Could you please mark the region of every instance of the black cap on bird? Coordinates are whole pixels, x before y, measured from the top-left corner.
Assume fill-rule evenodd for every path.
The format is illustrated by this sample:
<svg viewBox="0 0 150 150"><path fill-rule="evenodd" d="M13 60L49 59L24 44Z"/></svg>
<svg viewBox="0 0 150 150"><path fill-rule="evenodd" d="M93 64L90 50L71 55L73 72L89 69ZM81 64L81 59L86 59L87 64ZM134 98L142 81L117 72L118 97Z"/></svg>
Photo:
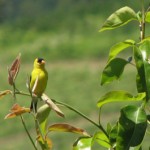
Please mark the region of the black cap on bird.
<svg viewBox="0 0 150 150"><path fill-rule="evenodd" d="M37 58L37 62L40 63L45 62L43 58Z"/></svg>

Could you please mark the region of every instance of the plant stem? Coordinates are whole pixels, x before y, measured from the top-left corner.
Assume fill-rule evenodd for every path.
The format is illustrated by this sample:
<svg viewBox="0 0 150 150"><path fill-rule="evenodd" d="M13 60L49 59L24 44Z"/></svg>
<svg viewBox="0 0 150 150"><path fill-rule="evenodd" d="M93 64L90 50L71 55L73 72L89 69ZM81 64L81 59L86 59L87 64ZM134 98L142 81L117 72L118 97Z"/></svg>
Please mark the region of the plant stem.
<svg viewBox="0 0 150 150"><path fill-rule="evenodd" d="M141 0L141 5L142 9L141 7L142 11L142 19L140 23L140 36L141 42L145 37L145 11L144 4L144 0Z"/></svg>
<svg viewBox="0 0 150 150"><path fill-rule="evenodd" d="M101 108L99 108L99 125L101 125Z"/></svg>
<svg viewBox="0 0 150 150"><path fill-rule="evenodd" d="M107 133L101 124L98 124L82 113L76 109L69 105L59 101L57 101L53 99L52 100L56 103L62 105L75 112L82 117L87 120L95 126L98 127L108 138L108 134Z"/></svg>
<svg viewBox="0 0 150 150"><path fill-rule="evenodd" d="M16 100L16 87L14 81L12 85L13 87L13 91L14 103Z"/></svg>
<svg viewBox="0 0 150 150"><path fill-rule="evenodd" d="M18 94L26 96L30 96L30 97L32 96L28 93L27 93L20 91L16 91L15 94Z"/></svg>
<svg viewBox="0 0 150 150"><path fill-rule="evenodd" d="M34 142L27 128L23 118L21 114L20 116L21 120L25 130L33 146L35 150L38 150L37 147L36 147Z"/></svg>

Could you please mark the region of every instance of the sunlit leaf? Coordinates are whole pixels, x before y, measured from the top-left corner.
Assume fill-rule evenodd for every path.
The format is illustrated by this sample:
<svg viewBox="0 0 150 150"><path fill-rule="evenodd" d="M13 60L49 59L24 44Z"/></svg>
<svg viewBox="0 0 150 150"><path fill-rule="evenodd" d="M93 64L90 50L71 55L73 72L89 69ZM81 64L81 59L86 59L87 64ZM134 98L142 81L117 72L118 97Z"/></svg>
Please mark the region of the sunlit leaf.
<svg viewBox="0 0 150 150"><path fill-rule="evenodd" d="M15 103L11 109L9 114L5 116L5 119L13 118L17 116L19 116L25 113L30 112L30 108L21 107L20 105L16 104Z"/></svg>
<svg viewBox="0 0 150 150"><path fill-rule="evenodd" d="M91 150L92 144L92 139L94 138L90 137L80 137L74 144L73 146L73 150Z"/></svg>
<svg viewBox="0 0 150 150"><path fill-rule="evenodd" d="M41 132L44 134L42 135L46 134L47 124L48 117L50 113L50 109L51 110L47 104L46 104L42 106L38 109L37 113L36 118L38 121L40 126Z"/></svg>
<svg viewBox="0 0 150 150"><path fill-rule="evenodd" d="M136 65L137 71L137 75L136 80L137 88L138 92L146 92L147 91L146 84L145 73L144 69L144 65L143 61L142 54L138 47L135 46L134 49L134 57Z"/></svg>
<svg viewBox="0 0 150 150"><path fill-rule="evenodd" d="M38 135L37 140L40 145L42 149L43 150L52 150L52 141L47 137L43 139L40 135L39 137Z"/></svg>
<svg viewBox="0 0 150 150"><path fill-rule="evenodd" d="M13 62L10 68L8 68L8 81L10 85L14 85L13 84L16 78L20 68L20 60L21 54L19 54Z"/></svg>
<svg viewBox="0 0 150 150"><path fill-rule="evenodd" d="M142 12L140 11L137 12L137 17L139 22L142 22Z"/></svg>
<svg viewBox="0 0 150 150"><path fill-rule="evenodd" d="M138 72L136 80L137 82L137 86L138 92L146 92L146 97L147 95L146 99L149 100L150 98L150 60L149 62L150 54L150 50L149 52L150 46L150 40L145 40L140 44L139 48L135 46L134 49L134 57L137 69L137 74Z"/></svg>
<svg viewBox="0 0 150 150"><path fill-rule="evenodd" d="M12 94L12 91L8 90L4 90L6 91L0 91L0 99L6 95L11 94Z"/></svg>
<svg viewBox="0 0 150 150"><path fill-rule="evenodd" d="M56 112L59 116L64 117L64 114L52 100L45 94L43 94L41 98L42 98L42 99L50 108Z"/></svg>
<svg viewBox="0 0 150 150"><path fill-rule="evenodd" d="M95 141L101 145L102 146L106 148L111 148L111 147L108 137L102 132L98 132L94 134L93 138L93 142L95 142Z"/></svg>
<svg viewBox="0 0 150 150"><path fill-rule="evenodd" d="M127 40L123 42L118 43L111 47L109 54L108 62L115 58L119 53L130 47L132 47L135 43L135 41L128 39L130 40Z"/></svg>
<svg viewBox="0 0 150 150"><path fill-rule="evenodd" d="M124 25L133 20L137 20L137 16L134 10L127 6L126 6L122 8L121 8L109 16L101 28L100 31L101 33L101 31L113 29Z"/></svg>
<svg viewBox="0 0 150 150"><path fill-rule="evenodd" d="M149 23L150 23L150 12L149 10L146 14L145 21Z"/></svg>
<svg viewBox="0 0 150 150"><path fill-rule="evenodd" d="M139 145L134 147L130 147L130 149L128 150L142 150L142 148L141 144Z"/></svg>
<svg viewBox="0 0 150 150"><path fill-rule="evenodd" d="M143 109L136 106L125 106L121 111L121 115L119 121L118 128L119 128L118 132L117 141L116 150L127 149L129 149L131 147L135 147L141 144L142 141L144 137L146 131L147 125L147 117L145 111Z"/></svg>
<svg viewBox="0 0 150 150"><path fill-rule="evenodd" d="M48 130L51 131L66 132L68 132L80 134L85 136L89 136L89 134L84 130L80 128L75 127L71 125L63 123L59 123L61 124L54 124L48 127Z"/></svg>
<svg viewBox="0 0 150 150"><path fill-rule="evenodd" d="M128 92L126 91L112 91L105 94L105 95L101 97L97 104L98 107L102 107L103 105L111 102L115 102L120 101L118 102L125 101L140 101L144 99L146 95L145 93L138 93L138 95L134 96Z"/></svg>
<svg viewBox="0 0 150 150"><path fill-rule="evenodd" d="M103 85L111 82L120 78L124 70L125 66L129 63L128 61L121 58L115 58L111 60L104 69L102 73L101 80L101 85Z"/></svg>
<svg viewBox="0 0 150 150"><path fill-rule="evenodd" d="M139 47L142 54L144 66L145 77L146 83L147 91L144 92L147 92L147 97L148 95L147 99L149 99L150 97L150 60L149 62L150 55L150 51L149 53L150 47L150 41L149 40L145 41L139 46L141 47Z"/></svg>

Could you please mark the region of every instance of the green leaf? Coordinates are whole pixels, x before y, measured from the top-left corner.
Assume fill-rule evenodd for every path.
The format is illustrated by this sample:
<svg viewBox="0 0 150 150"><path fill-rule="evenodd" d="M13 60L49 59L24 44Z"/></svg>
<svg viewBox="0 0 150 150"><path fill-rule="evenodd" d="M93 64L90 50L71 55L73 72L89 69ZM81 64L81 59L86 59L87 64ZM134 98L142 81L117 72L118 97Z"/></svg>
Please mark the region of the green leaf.
<svg viewBox="0 0 150 150"><path fill-rule="evenodd" d="M116 123L115 126L113 126L109 134L109 138L111 145L115 145L118 134L118 123Z"/></svg>
<svg viewBox="0 0 150 150"><path fill-rule="evenodd" d="M135 43L135 41L128 39L130 40L126 40L123 42L118 43L111 47L109 54L108 62L109 62L113 59L121 52L127 48L128 48L134 45Z"/></svg>
<svg viewBox="0 0 150 150"><path fill-rule="evenodd" d="M149 62L150 54L150 50L149 52L150 46L150 40L145 40L140 44L139 48L137 47L134 48L134 55L137 71L138 75L137 73L137 86L138 92L146 92L146 97L147 95L146 99L149 100L150 98L150 60Z"/></svg>
<svg viewBox="0 0 150 150"><path fill-rule="evenodd" d="M138 13L137 11L137 17L139 22L143 21L142 20L142 14L140 10Z"/></svg>
<svg viewBox="0 0 150 150"><path fill-rule="evenodd" d="M142 41L141 41L138 43L136 44L140 45L147 41L147 42L150 41L150 36L145 37Z"/></svg>
<svg viewBox="0 0 150 150"><path fill-rule="evenodd" d="M146 82L146 86L147 92L146 90L147 94L147 99L149 99L150 97L150 64L149 60L150 56L150 50L149 52L150 48L150 41L148 40L146 41L145 41L141 44L139 48L140 48L142 55L144 65L145 77Z"/></svg>
<svg viewBox="0 0 150 150"><path fill-rule="evenodd" d="M101 28L100 31L101 32L105 30L115 29L116 28L124 25L133 20L137 20L137 16L133 9L129 8L131 7L126 6L122 8L121 8L109 16Z"/></svg>
<svg viewBox="0 0 150 150"><path fill-rule="evenodd" d="M47 127L47 122L50 111L51 110L47 104L45 104L39 108L37 112L36 119L38 120L40 127L41 131L45 136Z"/></svg>
<svg viewBox="0 0 150 150"><path fill-rule="evenodd" d="M120 78L123 72L124 68L128 63L128 61L121 58L115 58L109 62L104 69L102 73L101 80L101 85L103 85L111 82Z"/></svg>
<svg viewBox="0 0 150 150"><path fill-rule="evenodd" d="M150 23L150 12L149 10L146 14L145 21L149 23Z"/></svg>
<svg viewBox="0 0 150 150"><path fill-rule="evenodd" d="M139 145L135 147L132 147L128 150L142 150L142 149L141 145Z"/></svg>
<svg viewBox="0 0 150 150"><path fill-rule="evenodd" d="M97 104L98 107L102 107L103 105L111 102L115 102L120 101L118 102L125 101L140 101L144 99L146 95L144 94L146 93L138 93L138 95L134 96L128 92L126 91L112 91L105 94L105 95L101 97Z"/></svg>
<svg viewBox="0 0 150 150"><path fill-rule="evenodd" d="M93 142L95 142L95 141L101 145L102 146L106 148L111 148L111 147L108 137L102 132L98 132L94 134L93 138Z"/></svg>
<svg viewBox="0 0 150 150"><path fill-rule="evenodd" d="M107 125L107 130L106 130L108 134L111 132L112 128L111 124L108 122Z"/></svg>
<svg viewBox="0 0 150 150"><path fill-rule="evenodd" d="M137 88L138 92L146 92L147 91L146 86L145 74L144 69L144 64L141 51L140 51L138 47L135 46L134 49L134 57L136 65L137 71L137 75L136 80Z"/></svg>
<svg viewBox="0 0 150 150"><path fill-rule="evenodd" d="M144 110L136 106L125 106L121 111L121 115L119 119L118 129L118 133L117 140L116 150L122 150L129 149L131 147L135 147L141 144L142 141L144 137L146 131L147 123L147 118L146 114Z"/></svg>
<svg viewBox="0 0 150 150"><path fill-rule="evenodd" d="M78 139L77 140L74 144L73 146L73 150L91 150L92 144L92 139L94 138L90 137L81 137Z"/></svg>

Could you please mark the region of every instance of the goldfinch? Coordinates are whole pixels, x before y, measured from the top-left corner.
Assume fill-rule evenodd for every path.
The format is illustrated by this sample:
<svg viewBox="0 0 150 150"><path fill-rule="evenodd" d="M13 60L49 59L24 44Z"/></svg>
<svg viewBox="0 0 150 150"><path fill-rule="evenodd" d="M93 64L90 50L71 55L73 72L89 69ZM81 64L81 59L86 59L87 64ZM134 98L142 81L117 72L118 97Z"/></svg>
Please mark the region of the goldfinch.
<svg viewBox="0 0 150 150"><path fill-rule="evenodd" d="M33 68L30 78L30 89L33 95L36 95L38 98L33 98L32 102L31 103L30 109L33 110L33 108L36 113L37 109L37 103L39 97L41 97L46 88L48 79L48 74L45 68L45 62L43 58L36 58L34 62Z"/></svg>

